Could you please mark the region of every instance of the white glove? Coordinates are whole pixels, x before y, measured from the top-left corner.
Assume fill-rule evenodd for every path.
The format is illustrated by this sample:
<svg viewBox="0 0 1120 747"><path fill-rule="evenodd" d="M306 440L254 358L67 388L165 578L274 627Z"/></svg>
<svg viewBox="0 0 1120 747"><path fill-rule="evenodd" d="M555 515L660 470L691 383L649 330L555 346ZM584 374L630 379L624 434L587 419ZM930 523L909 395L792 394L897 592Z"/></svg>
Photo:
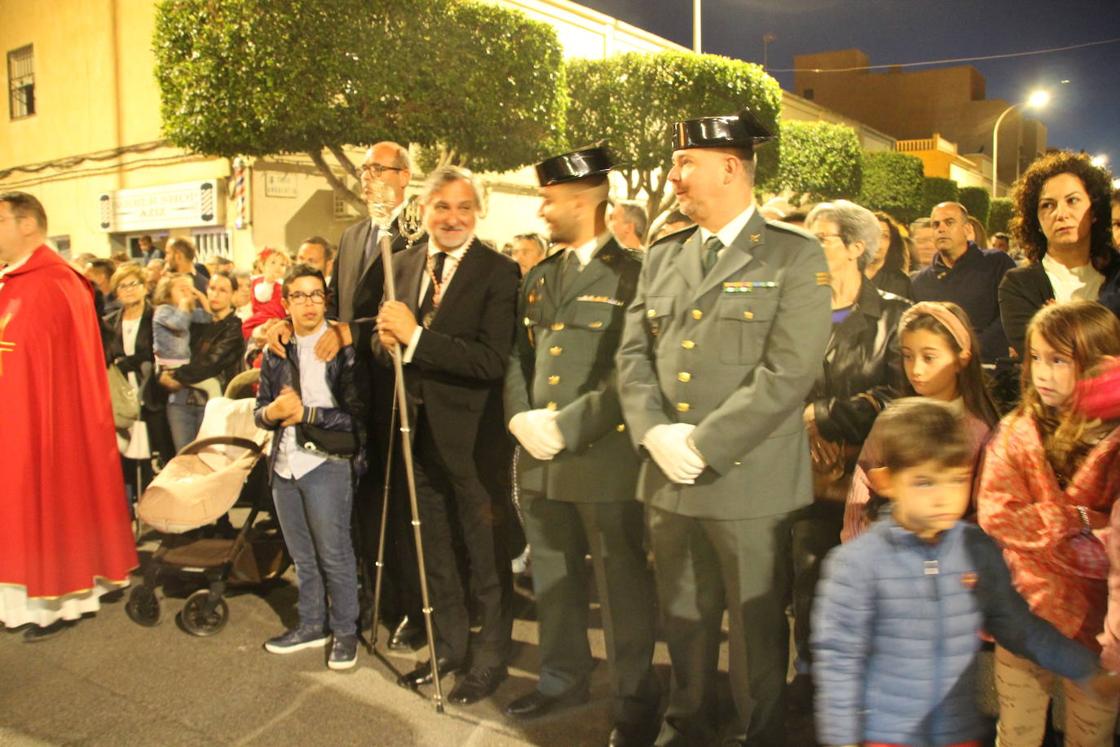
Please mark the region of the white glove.
<svg viewBox="0 0 1120 747"><path fill-rule="evenodd" d="M696 426L682 423L654 425L646 434L642 442L654 460L671 482L682 484L693 484L706 466L704 459L688 444L689 436Z"/></svg>
<svg viewBox="0 0 1120 747"><path fill-rule="evenodd" d="M530 455L539 460L545 461L550 460L565 447L564 438L555 421L557 412L545 409L537 409L518 413L509 421L509 430Z"/></svg>

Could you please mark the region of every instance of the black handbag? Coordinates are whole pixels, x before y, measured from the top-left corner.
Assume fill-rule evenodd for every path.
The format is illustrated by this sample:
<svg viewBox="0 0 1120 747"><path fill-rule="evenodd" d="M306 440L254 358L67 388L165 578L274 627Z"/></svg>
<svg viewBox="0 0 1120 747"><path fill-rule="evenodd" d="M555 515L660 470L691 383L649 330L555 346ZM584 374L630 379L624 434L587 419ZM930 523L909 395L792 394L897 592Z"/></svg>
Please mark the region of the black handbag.
<svg viewBox="0 0 1120 747"><path fill-rule="evenodd" d="M296 427L296 434L297 444L306 449L313 451L318 451L330 456L344 458L351 458L359 453L360 445L357 433L353 431L330 430L313 424L299 423ZM292 387L302 399L298 369L289 355L288 362L291 371Z"/></svg>

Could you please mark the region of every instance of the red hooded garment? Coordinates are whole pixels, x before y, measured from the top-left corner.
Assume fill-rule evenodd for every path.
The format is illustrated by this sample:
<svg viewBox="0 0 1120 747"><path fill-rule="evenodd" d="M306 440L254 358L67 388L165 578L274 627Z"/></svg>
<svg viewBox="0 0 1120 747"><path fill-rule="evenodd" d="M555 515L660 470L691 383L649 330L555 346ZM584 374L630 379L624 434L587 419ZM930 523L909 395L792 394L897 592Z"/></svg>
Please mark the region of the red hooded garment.
<svg viewBox="0 0 1120 747"><path fill-rule="evenodd" d="M25 262L0 275L0 487L0 586L24 587L28 601L90 592L99 582L125 583L138 562L127 509L98 323L91 286L49 247L39 246Z"/></svg>

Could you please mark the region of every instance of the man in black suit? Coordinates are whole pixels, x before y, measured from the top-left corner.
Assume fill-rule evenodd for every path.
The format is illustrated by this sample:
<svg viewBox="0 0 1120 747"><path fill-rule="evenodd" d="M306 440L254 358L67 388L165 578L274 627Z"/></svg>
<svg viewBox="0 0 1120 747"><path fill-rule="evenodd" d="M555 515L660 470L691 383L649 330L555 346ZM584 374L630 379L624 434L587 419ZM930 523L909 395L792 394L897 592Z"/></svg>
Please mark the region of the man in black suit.
<svg viewBox="0 0 1120 747"><path fill-rule="evenodd" d="M448 697L452 703L471 704L491 694L505 677L512 627L510 563L501 525L506 501L501 475L508 475L512 445L505 431L502 409L502 381L513 343L519 271L514 261L486 247L473 235L481 200L471 172L453 166L434 170L427 180L422 198L429 241L399 254L393 268L399 300L385 303L378 317L378 342L383 349L401 348L410 407L416 483L427 577L431 594L439 672L465 671ZM471 644L469 606L452 539L460 537L468 557L470 593L480 612L482 630ZM400 678L400 685L412 688L432 681L430 661Z"/></svg>
<svg viewBox="0 0 1120 747"><path fill-rule="evenodd" d="M391 437L390 426L393 389L393 372L368 355L375 332L374 320L383 297L384 270L379 249L381 230L372 219L364 219L347 228L340 239L329 284L327 318L336 322L315 348L318 356L326 361L334 357L340 347L351 343L359 353L359 378L370 380L366 451L367 470L355 490L354 508L358 558L368 580L374 578L379 533L385 462ZM403 490L393 490L386 534L385 568L381 617L392 631L388 646L394 650L405 650L421 644L424 638L414 544ZM390 205L389 237L394 255L410 247L415 239L401 231L405 191L412 177L408 150L401 145L388 141L375 144L368 151L360 168L363 194L368 203L378 187ZM270 335L270 348L280 356L291 329L284 324ZM364 613L369 614L368 589L362 598ZM399 475L400 461L393 466Z"/></svg>

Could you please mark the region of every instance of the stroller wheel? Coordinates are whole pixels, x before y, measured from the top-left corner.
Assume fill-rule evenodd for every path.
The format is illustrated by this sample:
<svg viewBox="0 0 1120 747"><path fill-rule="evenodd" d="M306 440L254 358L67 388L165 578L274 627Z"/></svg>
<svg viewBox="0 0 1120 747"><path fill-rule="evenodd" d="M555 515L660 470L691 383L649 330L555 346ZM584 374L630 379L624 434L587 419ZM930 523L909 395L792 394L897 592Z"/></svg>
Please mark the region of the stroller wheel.
<svg viewBox="0 0 1120 747"><path fill-rule="evenodd" d="M133 588L125 607L126 614L134 622L142 626L151 627L157 625L160 619L160 604L154 590L147 586L138 586Z"/></svg>
<svg viewBox="0 0 1120 747"><path fill-rule="evenodd" d="M203 589L191 594L179 616L179 620L184 630L193 635L203 637L214 635L221 631L226 625L229 615L228 605L224 599L212 595L210 591Z"/></svg>

